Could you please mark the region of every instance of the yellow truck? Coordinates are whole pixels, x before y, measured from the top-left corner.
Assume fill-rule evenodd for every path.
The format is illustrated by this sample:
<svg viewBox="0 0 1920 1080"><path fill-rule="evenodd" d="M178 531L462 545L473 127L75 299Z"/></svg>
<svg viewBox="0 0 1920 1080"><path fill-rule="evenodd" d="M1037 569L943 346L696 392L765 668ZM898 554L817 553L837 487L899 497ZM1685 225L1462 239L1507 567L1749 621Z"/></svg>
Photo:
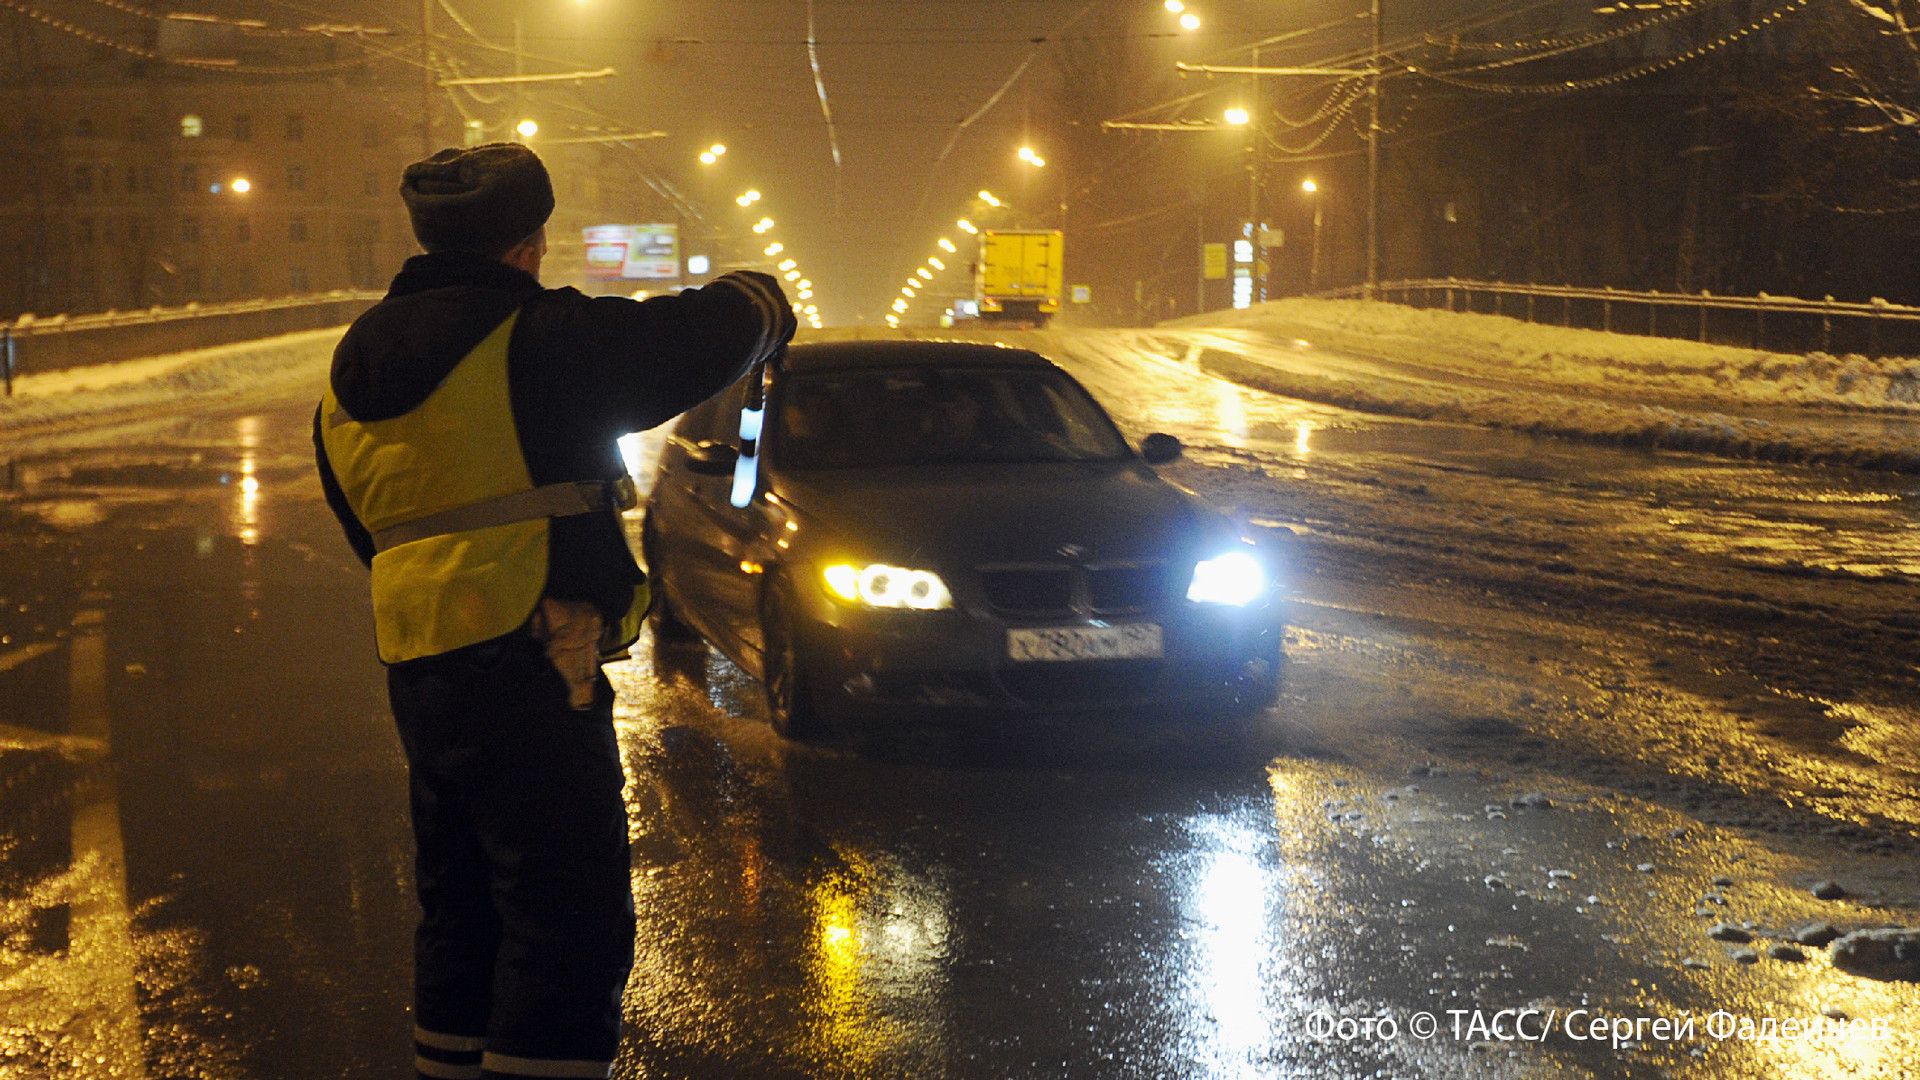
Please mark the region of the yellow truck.
<svg viewBox="0 0 1920 1080"><path fill-rule="evenodd" d="M980 255L975 267L976 299L981 320L1044 326L1050 316L1059 310L1063 293L1064 236L1060 230L983 230L980 234Z"/></svg>

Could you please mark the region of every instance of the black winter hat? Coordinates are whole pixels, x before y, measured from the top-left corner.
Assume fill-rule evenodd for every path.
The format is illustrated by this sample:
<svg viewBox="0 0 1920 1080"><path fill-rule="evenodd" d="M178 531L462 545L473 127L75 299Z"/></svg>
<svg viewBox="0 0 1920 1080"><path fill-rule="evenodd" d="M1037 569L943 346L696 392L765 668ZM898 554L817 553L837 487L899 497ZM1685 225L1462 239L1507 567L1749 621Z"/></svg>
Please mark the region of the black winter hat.
<svg viewBox="0 0 1920 1080"><path fill-rule="evenodd" d="M537 231L547 220L556 204L547 168L532 150L518 143L497 142L462 149L450 147L405 167L400 189L417 239L426 251L469 251L491 256L502 254Z"/></svg>

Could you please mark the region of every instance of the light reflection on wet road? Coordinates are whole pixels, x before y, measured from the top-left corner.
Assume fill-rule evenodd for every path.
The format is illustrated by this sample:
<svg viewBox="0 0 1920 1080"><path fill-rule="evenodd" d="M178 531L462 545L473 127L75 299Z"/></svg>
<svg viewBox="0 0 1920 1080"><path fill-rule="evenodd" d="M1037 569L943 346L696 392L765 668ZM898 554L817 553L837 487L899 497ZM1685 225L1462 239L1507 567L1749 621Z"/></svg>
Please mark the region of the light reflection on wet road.
<svg viewBox="0 0 1920 1080"><path fill-rule="evenodd" d="M1408 577L1396 551L1457 547L1515 574L1664 587L1673 544L1727 563L1841 567L1844 587L1899 570L1883 547L1903 498L1851 477L1811 494L1780 470L1594 451L1433 425L1386 422L1158 373L1152 402L1134 406L1143 376L1102 340L1067 359L1130 428L1172 430L1195 448L1179 476L1265 526L1375 554L1377 581L1323 554L1301 564L1293 681L1259 760L1082 727L1010 741L931 738L787 746L767 730L755 687L705 649L650 650L616 667L641 932L618 1077L1061 1077L1906 1076L1920 1061L1920 996L1834 972L1823 955L1741 964L1703 931L1714 920L1751 921L1762 943L1816 917L1859 926L1911 914L1858 901L1824 904L1792 886L1822 867L1566 770L1447 740L1481 723L1504 745L1577 721L1591 700L1658 719L1639 675L1596 689L1591 656L1607 639L1540 641L1536 614L1475 604L1481 579L1463 573L1458 594ZM11 845L0 856L0 1075L276 1077L404 1076L411 906L403 770L372 655L364 576L337 536L308 469L305 407L182 423L139 444L42 454L9 464L0 545L0 760ZM1314 1014L1354 1018L1532 1007L1613 1016L1853 1017L1891 1021L1890 1038L1768 1044L1702 1039L1622 1048L1563 1036L1532 1045L1453 1036L1346 1041L1311 1037ZM81 931L102 894L85 890L87 816L106 791L116 800L125 856L121 930L132 973L107 988L79 968ZM1854 700L1850 752L1887 765L1911 763L1897 705ZM146 1052L109 1069L97 1060L118 1037L106 995L132 993ZM87 744L84 632L99 634L105 761ZM1829 776L1834 802L1887 810L1886 798ZM1551 796L1551 810L1513 804L1534 790ZM1769 742L1789 772L1808 760ZM1704 761L1697 746L1656 764Z"/></svg>

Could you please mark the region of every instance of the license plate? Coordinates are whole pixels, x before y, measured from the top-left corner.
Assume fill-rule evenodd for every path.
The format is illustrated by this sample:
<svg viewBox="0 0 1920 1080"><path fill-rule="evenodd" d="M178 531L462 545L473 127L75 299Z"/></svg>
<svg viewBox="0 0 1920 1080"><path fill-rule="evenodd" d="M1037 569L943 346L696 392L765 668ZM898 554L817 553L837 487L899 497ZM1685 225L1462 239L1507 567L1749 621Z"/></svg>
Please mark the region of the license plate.
<svg viewBox="0 0 1920 1080"><path fill-rule="evenodd" d="M1154 624L1126 624L1106 627L1065 627L1007 630L1008 658L1018 662L1160 658L1163 654L1161 626Z"/></svg>

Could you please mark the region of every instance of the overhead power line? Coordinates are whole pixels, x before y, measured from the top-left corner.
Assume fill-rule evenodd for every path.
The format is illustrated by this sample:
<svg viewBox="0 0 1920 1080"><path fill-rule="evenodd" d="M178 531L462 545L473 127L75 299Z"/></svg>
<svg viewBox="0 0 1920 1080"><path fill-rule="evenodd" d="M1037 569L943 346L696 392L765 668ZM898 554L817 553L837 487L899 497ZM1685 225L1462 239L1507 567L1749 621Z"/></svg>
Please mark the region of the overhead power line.
<svg viewBox="0 0 1920 1080"><path fill-rule="evenodd" d="M50 14L18 0L0 0L0 5L18 12L33 20L91 43L144 59L205 71L247 75L275 76L317 74L341 71L364 66L370 62L371 57L363 56L353 60L299 65L243 65L236 59L198 58L171 56L159 51L124 42Z"/></svg>
<svg viewBox="0 0 1920 1080"><path fill-rule="evenodd" d="M1702 58L1739 41L1808 6L1811 0L1790 0L1766 14L1707 43L1674 55L1634 65L1600 76L1535 84L1513 84L1459 78L1450 72L1409 65L1409 71L1445 84L1478 91L1507 94L1558 94L1582 91L1613 85L1673 69Z"/></svg>

